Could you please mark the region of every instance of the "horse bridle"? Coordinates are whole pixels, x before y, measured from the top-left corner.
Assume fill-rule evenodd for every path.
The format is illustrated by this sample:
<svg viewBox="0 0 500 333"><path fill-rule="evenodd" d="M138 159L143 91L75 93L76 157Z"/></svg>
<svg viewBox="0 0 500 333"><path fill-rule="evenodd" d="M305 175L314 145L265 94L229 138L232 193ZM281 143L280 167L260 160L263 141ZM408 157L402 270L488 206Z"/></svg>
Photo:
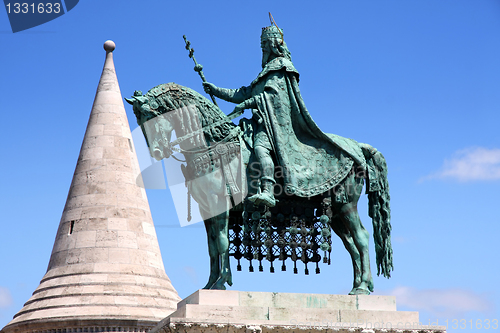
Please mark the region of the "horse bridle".
<svg viewBox="0 0 500 333"><path fill-rule="evenodd" d="M194 154L203 153L212 148L210 147L205 148L198 150L185 150L181 148L176 148L175 146L188 139L196 135L212 129L213 128L228 122L237 117L237 114L230 117L226 117L222 120L214 123L208 126L202 127L202 128L192 132L184 135L171 142L167 143L166 149L177 152L185 154ZM241 134L241 130L239 126L237 126L231 130L231 132L224 139L220 141L217 145L225 143L234 137ZM181 161L172 155L176 160Z"/></svg>

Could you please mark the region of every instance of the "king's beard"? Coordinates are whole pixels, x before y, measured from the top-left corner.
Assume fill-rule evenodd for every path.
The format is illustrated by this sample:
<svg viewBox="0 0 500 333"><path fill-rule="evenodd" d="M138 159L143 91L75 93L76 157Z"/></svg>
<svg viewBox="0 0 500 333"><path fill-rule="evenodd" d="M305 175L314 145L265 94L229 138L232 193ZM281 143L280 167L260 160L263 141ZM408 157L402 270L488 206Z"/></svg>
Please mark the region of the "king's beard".
<svg viewBox="0 0 500 333"><path fill-rule="evenodd" d="M263 52L262 61L262 67L263 69L266 65L268 61L271 54L268 50L264 50Z"/></svg>

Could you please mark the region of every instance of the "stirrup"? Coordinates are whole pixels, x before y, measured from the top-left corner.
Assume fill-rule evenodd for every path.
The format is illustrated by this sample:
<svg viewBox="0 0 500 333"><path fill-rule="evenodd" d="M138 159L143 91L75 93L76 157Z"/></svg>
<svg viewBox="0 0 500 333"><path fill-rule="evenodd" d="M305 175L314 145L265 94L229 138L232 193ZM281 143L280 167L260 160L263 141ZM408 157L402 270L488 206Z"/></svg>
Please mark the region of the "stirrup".
<svg viewBox="0 0 500 333"><path fill-rule="evenodd" d="M263 192L256 194L248 198L248 200L258 205L259 204L263 204L271 208L276 206L276 204L277 200L272 196L267 193Z"/></svg>

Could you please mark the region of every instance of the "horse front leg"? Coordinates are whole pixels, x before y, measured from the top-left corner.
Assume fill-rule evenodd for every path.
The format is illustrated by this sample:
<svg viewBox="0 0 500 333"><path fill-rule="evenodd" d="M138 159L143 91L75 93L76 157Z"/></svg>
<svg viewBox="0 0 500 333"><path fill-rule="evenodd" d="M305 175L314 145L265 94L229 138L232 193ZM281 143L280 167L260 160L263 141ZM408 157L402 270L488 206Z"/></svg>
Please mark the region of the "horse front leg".
<svg viewBox="0 0 500 333"><path fill-rule="evenodd" d="M229 223L229 211L221 214L216 217L217 221L217 231L216 231L218 235L217 240L217 249L219 254L220 260L220 271L219 278L216 282L211 289L226 290L225 283L231 286L232 284L232 275L230 267L229 252L228 221Z"/></svg>
<svg viewBox="0 0 500 333"><path fill-rule="evenodd" d="M212 221L212 218L207 218L209 219L204 220L207 236L208 249L210 260L210 274L209 279L207 283L203 289L212 289L213 286L218 279L220 275L220 263L217 242L217 235L214 229L214 221Z"/></svg>

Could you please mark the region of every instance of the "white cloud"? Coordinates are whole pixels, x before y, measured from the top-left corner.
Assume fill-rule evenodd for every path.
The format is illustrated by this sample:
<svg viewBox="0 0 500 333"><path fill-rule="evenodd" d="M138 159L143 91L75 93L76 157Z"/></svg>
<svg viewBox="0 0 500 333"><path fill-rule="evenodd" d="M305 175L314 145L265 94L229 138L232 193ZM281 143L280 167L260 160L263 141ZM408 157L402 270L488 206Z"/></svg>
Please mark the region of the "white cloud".
<svg viewBox="0 0 500 333"><path fill-rule="evenodd" d="M12 305L13 304L13 300L10 292L9 289L8 289L4 287L0 287L0 308L6 308Z"/></svg>
<svg viewBox="0 0 500 333"><path fill-rule="evenodd" d="M193 285L198 285L198 276L197 272L195 268L191 266L184 266L183 268L184 272L189 278L191 283L195 284Z"/></svg>
<svg viewBox="0 0 500 333"><path fill-rule="evenodd" d="M461 317L466 313L472 311L481 312L487 314L493 312L493 305L485 296L477 294L471 291L460 289L450 289L446 290L434 289L429 289L419 290L409 287L399 286L388 293L396 297L396 301L398 305L403 306L420 311L425 311L438 317Z"/></svg>
<svg viewBox="0 0 500 333"><path fill-rule="evenodd" d="M475 147L457 151L452 158L445 160L441 170L420 180L433 179L454 179L462 182L473 181L477 181L500 180L500 149L489 149L481 147Z"/></svg>

